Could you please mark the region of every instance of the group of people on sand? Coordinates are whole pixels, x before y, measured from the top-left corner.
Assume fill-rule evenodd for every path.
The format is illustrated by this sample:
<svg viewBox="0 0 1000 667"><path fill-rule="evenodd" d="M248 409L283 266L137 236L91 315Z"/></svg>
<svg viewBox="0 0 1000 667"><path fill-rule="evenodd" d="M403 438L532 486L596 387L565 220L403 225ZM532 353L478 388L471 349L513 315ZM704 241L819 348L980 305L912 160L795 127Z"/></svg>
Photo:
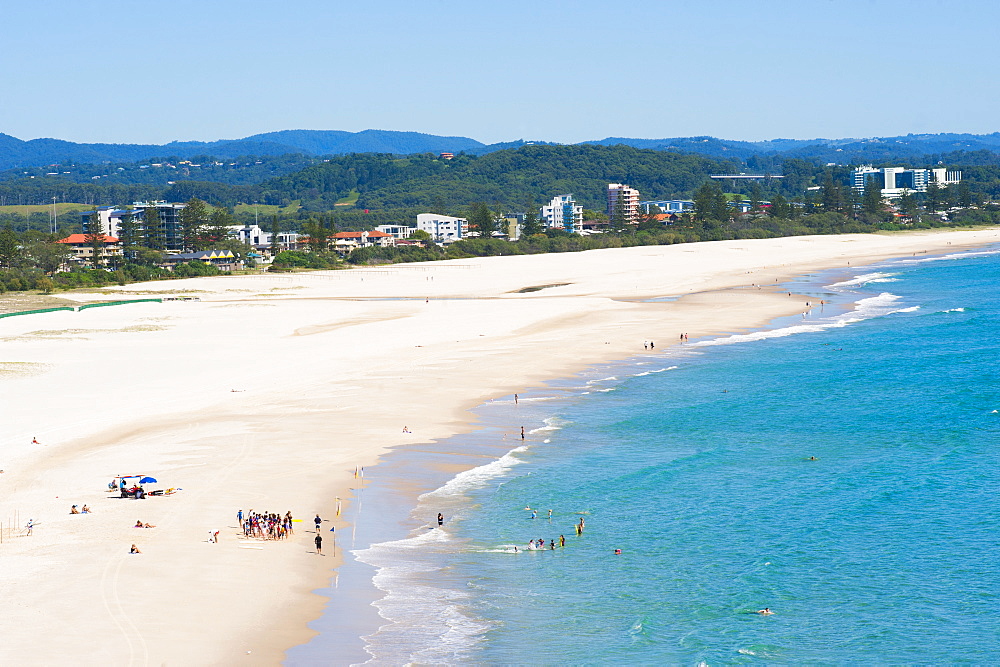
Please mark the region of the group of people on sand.
<svg viewBox="0 0 1000 667"><path fill-rule="evenodd" d="M293 519L290 510L283 516L277 513L265 512L255 512L251 509L245 515L241 508L237 513L237 519L240 523L245 536L254 538L275 540L286 539L293 531L292 527Z"/></svg>
<svg viewBox="0 0 1000 667"><path fill-rule="evenodd" d="M88 514L92 512L88 505L84 504L82 508L78 508L76 504L72 505L69 514Z"/></svg>

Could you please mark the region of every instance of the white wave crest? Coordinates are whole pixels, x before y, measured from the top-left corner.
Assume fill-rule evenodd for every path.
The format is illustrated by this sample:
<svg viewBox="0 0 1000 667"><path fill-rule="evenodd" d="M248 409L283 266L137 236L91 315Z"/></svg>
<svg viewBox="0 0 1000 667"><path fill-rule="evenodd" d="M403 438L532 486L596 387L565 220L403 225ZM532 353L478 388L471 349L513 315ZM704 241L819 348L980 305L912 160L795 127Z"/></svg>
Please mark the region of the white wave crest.
<svg viewBox="0 0 1000 667"><path fill-rule="evenodd" d="M667 367L643 372L639 373L633 375L633 377L640 377L671 370L677 369L679 366L671 366Z"/></svg>
<svg viewBox="0 0 1000 667"><path fill-rule="evenodd" d="M454 664L468 661L472 648L492 626L487 622L468 615L462 611L471 596L465 591L427 585L421 581L441 569L430 559L423 557L429 551L451 550L454 544L445 531L431 530L414 537L371 545L369 548L352 552L358 560L378 569L372 581L386 596L373 603L387 623L370 635L364 637L366 650L372 657L371 662L394 664L420 663L435 664Z"/></svg>
<svg viewBox="0 0 1000 667"><path fill-rule="evenodd" d="M500 458L492 462L460 473L437 489L418 496L420 501L450 496L459 495L471 489L482 487L490 480L505 474L509 469L523 462L515 455L527 451L527 446L518 446Z"/></svg>
<svg viewBox="0 0 1000 667"><path fill-rule="evenodd" d="M896 280L892 277L899 274L876 272L875 273L863 274L855 277L849 280L827 285L828 289L855 287L861 286L867 283L884 282L892 282Z"/></svg>
<svg viewBox="0 0 1000 667"><path fill-rule="evenodd" d="M901 297L886 292L874 297L865 298L856 302L854 310L834 317L804 324L785 327L778 329L757 331L746 334L739 334L721 338L690 343L690 347L724 345L784 337L797 334L820 332L828 329L842 327L852 323L896 313L919 311L919 306L900 308L896 306Z"/></svg>

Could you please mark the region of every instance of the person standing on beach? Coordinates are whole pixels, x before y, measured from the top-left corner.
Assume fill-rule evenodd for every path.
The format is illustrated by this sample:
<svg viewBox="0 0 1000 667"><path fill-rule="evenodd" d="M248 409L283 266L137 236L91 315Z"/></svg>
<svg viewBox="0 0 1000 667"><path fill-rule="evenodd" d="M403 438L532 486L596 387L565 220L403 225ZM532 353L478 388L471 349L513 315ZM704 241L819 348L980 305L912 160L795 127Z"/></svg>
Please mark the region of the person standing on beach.
<svg viewBox="0 0 1000 667"><path fill-rule="evenodd" d="M560 535L560 547L565 547L565 539L564 535Z"/></svg>
<svg viewBox="0 0 1000 667"><path fill-rule="evenodd" d="M521 431L520 436L523 441L525 438L525 430L523 426L521 426Z"/></svg>
<svg viewBox="0 0 1000 667"><path fill-rule="evenodd" d="M443 525L443 515L442 513L438 513L437 518L437 522L439 527Z"/></svg>
<svg viewBox="0 0 1000 667"><path fill-rule="evenodd" d="M519 404L518 403L519 398L517 393L514 394L515 405Z"/></svg>
<svg viewBox="0 0 1000 667"><path fill-rule="evenodd" d="M323 539L321 535L317 531L317 535L314 539L316 549L316 553L322 555L322 543Z"/></svg>
<svg viewBox="0 0 1000 667"><path fill-rule="evenodd" d="M243 520L243 511L241 508L237 513L237 518L239 523L242 524Z"/></svg>

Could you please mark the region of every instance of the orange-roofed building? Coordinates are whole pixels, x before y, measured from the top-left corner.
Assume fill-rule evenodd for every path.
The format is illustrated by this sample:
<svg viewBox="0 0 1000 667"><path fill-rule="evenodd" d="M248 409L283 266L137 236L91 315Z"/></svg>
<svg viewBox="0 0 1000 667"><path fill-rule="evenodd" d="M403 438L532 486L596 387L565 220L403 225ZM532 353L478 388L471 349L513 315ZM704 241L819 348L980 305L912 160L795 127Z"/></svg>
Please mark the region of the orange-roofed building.
<svg viewBox="0 0 1000 667"><path fill-rule="evenodd" d="M88 235L78 232L56 242L70 246L74 254L74 259L85 264L93 264L94 248ZM120 240L116 237L101 234L101 239L103 243L101 265L108 265L110 257L122 255Z"/></svg>
<svg viewBox="0 0 1000 667"><path fill-rule="evenodd" d="M335 250L345 254L356 248L374 246L385 247L394 246L396 243L396 238L392 235L377 230L367 231L339 232L332 236Z"/></svg>

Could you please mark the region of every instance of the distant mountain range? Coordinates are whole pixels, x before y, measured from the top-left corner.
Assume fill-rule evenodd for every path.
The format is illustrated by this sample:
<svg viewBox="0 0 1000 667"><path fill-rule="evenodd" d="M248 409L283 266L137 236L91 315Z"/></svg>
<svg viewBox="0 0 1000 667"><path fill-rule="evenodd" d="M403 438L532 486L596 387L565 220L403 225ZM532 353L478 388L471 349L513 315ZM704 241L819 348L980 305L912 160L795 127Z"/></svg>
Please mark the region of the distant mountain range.
<svg viewBox="0 0 1000 667"><path fill-rule="evenodd" d="M125 144L85 144L53 139L22 140L0 133L0 170L22 167L37 167L68 162L78 163L129 162L172 157L183 159L204 156L223 158L301 153L309 155L335 155L351 153L385 153L400 154L454 152L480 154L532 144L549 144L553 142L520 140L487 145L469 137L441 136L412 132L373 130L354 132L331 130L285 130L254 135L240 139L209 142L173 142L162 145ZM778 139L756 142L720 139L708 136L646 139L612 137L580 143L604 145L622 144L638 148L699 154L719 158L746 160L753 158L798 158L820 162L853 163L926 158L970 151L1000 152L1000 132L983 135L944 133L863 139L818 139L806 140Z"/></svg>

